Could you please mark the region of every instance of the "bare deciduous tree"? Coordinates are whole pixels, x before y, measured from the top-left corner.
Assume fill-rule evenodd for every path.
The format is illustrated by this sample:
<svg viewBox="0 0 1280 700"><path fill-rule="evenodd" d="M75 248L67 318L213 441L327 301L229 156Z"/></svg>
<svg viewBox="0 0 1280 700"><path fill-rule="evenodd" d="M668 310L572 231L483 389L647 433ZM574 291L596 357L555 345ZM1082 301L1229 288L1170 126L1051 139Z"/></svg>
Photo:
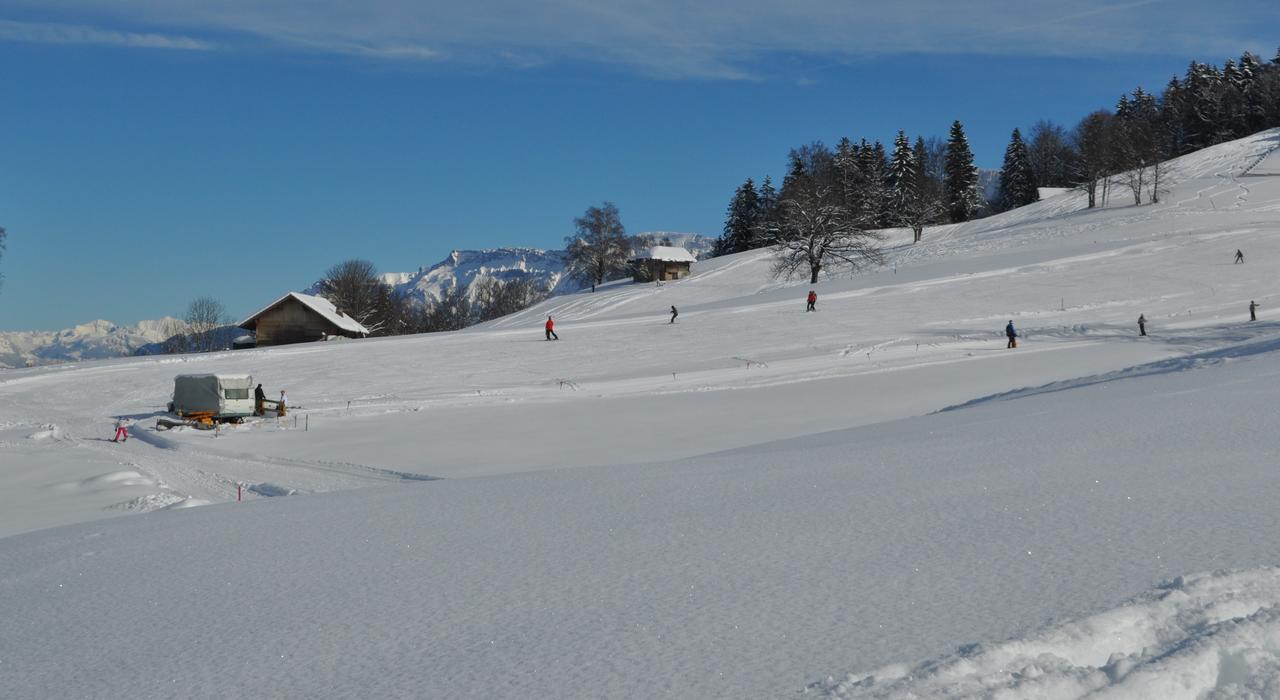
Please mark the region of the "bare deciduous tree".
<svg viewBox="0 0 1280 700"><path fill-rule="evenodd" d="M188 351L197 352L206 352L221 349L216 330L228 323L228 315L220 302L208 295L192 300L188 306L184 317L187 327L187 335Z"/></svg>
<svg viewBox="0 0 1280 700"><path fill-rule="evenodd" d="M1077 171L1076 179L1077 185L1087 193L1089 209L1097 206L1098 193L1100 184L1105 188L1114 158L1112 140L1112 115L1103 109L1088 115L1078 124L1073 135L1073 141L1078 157L1076 164ZM1105 206L1105 192L1102 199Z"/></svg>
<svg viewBox="0 0 1280 700"><path fill-rule="evenodd" d="M375 267L369 260L351 259L335 264L327 270L320 284L320 294L333 303L338 310L359 322L373 334L380 334L383 324L379 318L380 302L384 300L382 285Z"/></svg>
<svg viewBox="0 0 1280 700"><path fill-rule="evenodd" d="M190 345L187 326L183 321L172 318L167 318L162 323L161 330L164 335L165 339L161 344L162 351L167 354L176 354L190 351Z"/></svg>
<svg viewBox="0 0 1280 700"><path fill-rule="evenodd" d="M421 319L421 327L424 332L432 332L460 330L471 325L472 316L470 300L465 289L460 286L455 286L444 292L441 298L430 304Z"/></svg>
<svg viewBox="0 0 1280 700"><path fill-rule="evenodd" d="M533 279L517 279L504 281L491 277L486 277L474 282L472 307L478 320L482 322L517 312L547 298L547 291Z"/></svg>
<svg viewBox="0 0 1280 700"><path fill-rule="evenodd" d="M574 220L575 234L566 238L570 274L584 284L596 285L624 272L631 249L617 207L612 202L604 202L602 207L589 207L583 216Z"/></svg>
<svg viewBox="0 0 1280 700"><path fill-rule="evenodd" d="M1037 187L1070 187L1073 183L1072 179L1076 156L1065 129L1055 123L1045 120L1039 120L1032 128L1028 145L1028 152L1035 177Z"/></svg>
<svg viewBox="0 0 1280 700"><path fill-rule="evenodd" d="M780 218L771 243L775 249L774 277L790 278L799 270L807 269L811 283L816 283L822 270L839 267L854 271L870 264L882 264L885 258L879 243L886 237L880 231L864 229L859 220L848 208L838 203L837 194L831 186L820 184L810 178L807 185L794 188L790 197L780 201Z"/></svg>

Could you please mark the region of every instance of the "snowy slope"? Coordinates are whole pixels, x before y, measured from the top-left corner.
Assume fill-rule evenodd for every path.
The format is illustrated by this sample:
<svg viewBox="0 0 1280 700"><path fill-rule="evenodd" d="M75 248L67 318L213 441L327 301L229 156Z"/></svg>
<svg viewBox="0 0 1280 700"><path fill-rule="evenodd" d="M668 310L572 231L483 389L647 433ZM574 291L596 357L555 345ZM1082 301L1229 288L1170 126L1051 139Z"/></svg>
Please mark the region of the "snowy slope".
<svg viewBox="0 0 1280 700"><path fill-rule="evenodd" d="M1267 696L1280 678L1273 614L1277 591L1275 406L1280 397L1280 300L1270 262L1280 257L1280 178L1256 174L1280 164L1277 130L1178 159L1164 204L1083 212L1079 194L1066 194L982 221L926 230L922 245L895 231L889 267L818 283L818 313L802 311L807 285L769 279L767 254L754 252L697 263L690 279L658 285L619 284L553 298L528 311L462 332L192 356L123 359L0 374L0 535L0 679L17 697L169 695L475 697L775 697L802 692L839 697L1079 697L1095 689L1123 697ZM216 433L150 430L178 372L248 372L300 405L288 422L262 421ZM128 444L106 443L114 414L139 421ZM1024 333L1023 348L1005 351L1000 329L1011 317ZM542 341L541 320L554 315L562 341ZM1137 314L1150 318L1150 338L1135 337ZM1262 304L1258 323L1246 322L1250 298ZM234 503L238 483L247 486L248 503ZM1230 264L1238 247L1250 262Z"/></svg>

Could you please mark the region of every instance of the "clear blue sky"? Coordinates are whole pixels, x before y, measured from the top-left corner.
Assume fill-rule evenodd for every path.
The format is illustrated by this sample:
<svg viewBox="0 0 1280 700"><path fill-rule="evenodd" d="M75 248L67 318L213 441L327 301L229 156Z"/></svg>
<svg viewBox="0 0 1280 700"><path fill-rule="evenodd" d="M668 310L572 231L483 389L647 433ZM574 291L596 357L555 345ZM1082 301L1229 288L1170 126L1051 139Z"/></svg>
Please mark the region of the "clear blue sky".
<svg viewBox="0 0 1280 700"><path fill-rule="evenodd" d="M1175 1L1047 3L1003 2L900 3L895 8L837 0L678 2L473 0L461 6L406 0L369 0L363 3L208 0L188 9L160 0L0 0L0 222L11 234L1 265L0 330L55 329L98 318L124 323L181 313L191 297L213 295L239 318L287 291L306 287L335 261L363 256L383 271L410 270L439 261L452 249L516 245L559 248L575 216L603 199L617 202L628 229L719 233L729 196L745 176L782 178L788 148L817 138L833 144L841 136L891 141L895 131L943 136L954 118L964 122L980 166L997 168L1011 130L1045 117L1067 125L1138 85L1158 90L1193 58L1219 64L1247 49L1272 58L1280 11L1273 2L1235 3L1228 17L1215 5Z"/></svg>

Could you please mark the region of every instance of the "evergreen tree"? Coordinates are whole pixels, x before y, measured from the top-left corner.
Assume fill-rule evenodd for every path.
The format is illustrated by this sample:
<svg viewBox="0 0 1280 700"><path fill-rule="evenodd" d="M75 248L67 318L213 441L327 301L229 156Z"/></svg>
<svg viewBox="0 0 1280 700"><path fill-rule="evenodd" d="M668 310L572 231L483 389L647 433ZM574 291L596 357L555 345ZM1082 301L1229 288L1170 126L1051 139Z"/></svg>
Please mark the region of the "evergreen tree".
<svg viewBox="0 0 1280 700"><path fill-rule="evenodd" d="M884 148L878 141L873 145L869 145L863 138L858 149L858 166L861 182L857 199L858 206L853 212L859 216L864 226L875 227L884 225L887 195Z"/></svg>
<svg viewBox="0 0 1280 700"><path fill-rule="evenodd" d="M835 165L840 191L842 205L854 212L860 208L862 184L863 180L862 173L859 167L859 148L846 137L838 142L835 154Z"/></svg>
<svg viewBox="0 0 1280 700"><path fill-rule="evenodd" d="M1019 130L1014 128L1010 142L1006 150L999 180L999 198L1001 207L1006 210L1024 206L1039 200L1027 147L1023 141Z"/></svg>
<svg viewBox="0 0 1280 700"><path fill-rule="evenodd" d="M759 191L757 201L758 211L756 229L753 233L751 248L759 248L765 246L778 226L778 218L779 196L772 183L770 176L766 175L762 181Z"/></svg>
<svg viewBox="0 0 1280 700"><path fill-rule="evenodd" d="M946 150L944 189L945 207L952 223L958 223L972 219L982 205L982 198L978 188L978 176L972 153L961 123L957 120L952 124Z"/></svg>
<svg viewBox="0 0 1280 700"><path fill-rule="evenodd" d="M916 196L903 212L902 224L911 228L913 232L913 242L921 242L925 225L937 223L942 212L942 182L932 174L927 166L930 156L928 147L923 137L917 137L913 151L913 158L916 169Z"/></svg>
<svg viewBox="0 0 1280 700"><path fill-rule="evenodd" d="M745 182L739 187L729 205L724 226L723 234L716 244L716 255L722 255L741 252L750 249L759 214L759 202L753 179L747 178Z"/></svg>
<svg viewBox="0 0 1280 700"><path fill-rule="evenodd" d="M907 213L914 204L919 195L919 172L914 153L904 132L899 130L894 142L894 149L889 168L889 177L890 187L888 201L888 213L895 224L903 223L907 217Z"/></svg>

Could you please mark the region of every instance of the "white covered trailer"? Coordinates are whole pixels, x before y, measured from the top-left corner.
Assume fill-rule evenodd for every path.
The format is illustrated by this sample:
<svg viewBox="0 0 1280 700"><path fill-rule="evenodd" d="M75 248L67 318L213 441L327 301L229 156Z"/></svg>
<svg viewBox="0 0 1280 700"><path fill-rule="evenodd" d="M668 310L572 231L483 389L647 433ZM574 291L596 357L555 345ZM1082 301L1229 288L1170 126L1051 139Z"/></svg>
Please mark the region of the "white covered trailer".
<svg viewBox="0 0 1280 700"><path fill-rule="evenodd" d="M214 419L237 419L253 415L255 406L253 397L254 381L251 375L188 374L175 376L173 399L170 405L170 411L182 416L198 413L211 413Z"/></svg>

